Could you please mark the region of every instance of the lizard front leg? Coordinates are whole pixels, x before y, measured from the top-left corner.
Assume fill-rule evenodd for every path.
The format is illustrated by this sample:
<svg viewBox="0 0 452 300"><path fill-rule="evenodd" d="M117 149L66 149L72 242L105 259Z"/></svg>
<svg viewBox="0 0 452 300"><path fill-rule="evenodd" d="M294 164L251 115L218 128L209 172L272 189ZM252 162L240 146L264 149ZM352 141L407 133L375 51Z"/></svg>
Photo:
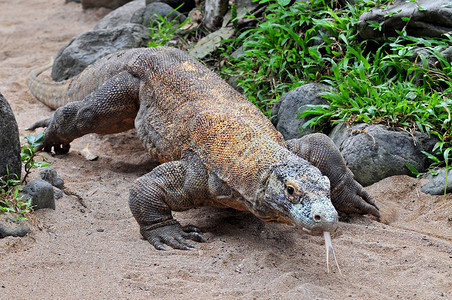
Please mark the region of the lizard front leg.
<svg viewBox="0 0 452 300"><path fill-rule="evenodd" d="M50 152L53 147L56 154L69 152L69 145L71 141L88 133L108 134L121 132L130 129L134 127L134 120L138 111L139 105L139 87L140 83L139 79L124 71L109 79L98 89L80 101L71 102L63 107L57 109L51 118L37 122L27 130L33 130L39 127L46 127L44 142L38 149Z"/></svg>
<svg viewBox="0 0 452 300"><path fill-rule="evenodd" d="M186 240L189 239L199 242L207 242L201 234L199 229L191 225L183 226L172 217L171 211L183 211L195 207L195 203L196 199L206 197L207 178L205 169L202 165L189 163L182 161L172 161L158 166L148 174L144 175L135 181L130 190L129 205L133 215L139 224L142 236L152 244L157 250L166 250L165 244L177 249L183 249L185 250L196 247Z"/></svg>
<svg viewBox="0 0 452 300"><path fill-rule="evenodd" d="M377 217L381 217L378 208L370 196L358 182L353 178L353 174L347 166L339 150L332 140L324 134L317 133L315 134L307 135L299 139L293 139L286 142L287 148L294 153L308 161L320 170L323 174L329 178L331 187L331 199L334 206L339 212L347 214L371 214Z"/></svg>

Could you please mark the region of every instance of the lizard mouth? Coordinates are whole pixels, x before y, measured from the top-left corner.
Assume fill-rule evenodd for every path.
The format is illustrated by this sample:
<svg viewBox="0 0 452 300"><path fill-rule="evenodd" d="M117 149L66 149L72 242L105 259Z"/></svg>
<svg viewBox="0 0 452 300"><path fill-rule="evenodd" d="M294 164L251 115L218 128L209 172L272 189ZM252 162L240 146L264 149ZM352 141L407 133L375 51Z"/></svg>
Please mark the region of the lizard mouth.
<svg viewBox="0 0 452 300"><path fill-rule="evenodd" d="M337 225L337 222L334 222L334 223L326 225L327 226L316 227L309 229L303 226L297 226L300 230L310 235L315 236L319 236L324 234L324 232L332 232L336 229Z"/></svg>
<svg viewBox="0 0 452 300"><path fill-rule="evenodd" d="M297 207L297 205L294 205L291 210L289 215L292 220L293 224L302 231L310 235L315 235L313 236L322 235L325 231L329 232L334 231L337 226L338 219L338 215L336 211L333 206L325 208L321 205L313 205L309 211L303 210L303 206Z"/></svg>

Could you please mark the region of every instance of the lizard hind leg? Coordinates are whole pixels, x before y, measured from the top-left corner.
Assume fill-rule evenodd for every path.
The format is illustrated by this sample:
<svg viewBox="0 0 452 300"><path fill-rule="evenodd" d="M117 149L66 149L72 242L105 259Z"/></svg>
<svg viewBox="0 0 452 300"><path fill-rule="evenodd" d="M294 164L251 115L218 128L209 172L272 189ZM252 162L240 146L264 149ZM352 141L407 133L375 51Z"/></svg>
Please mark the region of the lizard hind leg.
<svg viewBox="0 0 452 300"><path fill-rule="evenodd" d="M186 240L192 240L198 242L206 242L199 229L192 225L182 226L172 216L171 211L183 211L195 207L193 196L199 195L199 187L189 184L190 176L186 176L189 171L184 161L173 161L161 165L157 167L149 173L144 175L135 181L130 190L129 205L133 215L139 224L142 236L152 244L157 250L166 250L165 245L169 246L176 249L188 250L196 246Z"/></svg>

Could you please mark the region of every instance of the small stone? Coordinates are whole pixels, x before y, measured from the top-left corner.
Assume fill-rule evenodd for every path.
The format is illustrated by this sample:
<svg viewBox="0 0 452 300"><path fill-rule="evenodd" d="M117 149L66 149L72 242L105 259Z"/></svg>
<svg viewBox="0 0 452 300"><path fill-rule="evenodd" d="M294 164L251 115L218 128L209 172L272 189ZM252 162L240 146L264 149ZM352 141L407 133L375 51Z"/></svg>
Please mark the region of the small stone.
<svg viewBox="0 0 452 300"><path fill-rule="evenodd" d="M64 181L57 173L54 169L50 167L45 167L47 168L42 168L40 171L40 178L48 182L54 186L55 187L61 190L64 186Z"/></svg>
<svg viewBox="0 0 452 300"><path fill-rule="evenodd" d="M22 196L27 199L32 198L31 203L34 210L45 208L55 209L55 205L54 192L53 186L49 183L41 179L37 179L32 181L25 186L22 191Z"/></svg>

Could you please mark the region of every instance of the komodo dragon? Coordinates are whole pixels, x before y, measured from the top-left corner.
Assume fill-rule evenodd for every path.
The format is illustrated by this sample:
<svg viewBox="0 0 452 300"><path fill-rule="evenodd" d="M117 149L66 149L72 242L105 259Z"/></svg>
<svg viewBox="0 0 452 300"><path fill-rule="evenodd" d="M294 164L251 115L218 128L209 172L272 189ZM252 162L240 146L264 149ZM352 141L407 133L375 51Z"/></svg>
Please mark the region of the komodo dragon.
<svg viewBox="0 0 452 300"><path fill-rule="evenodd" d="M87 68L80 75L61 83L40 81L37 77L42 69L31 72L28 84L31 91L41 102L53 108L59 107L50 118L36 123L28 129L45 128L45 139L40 150L68 153L70 141L89 133L109 134L121 132L135 127L140 138L152 157L162 164L135 181L130 189L129 202L131 212L139 224L141 233L155 248L164 250L166 245L179 249L189 249L195 246L187 239L199 242L205 241L199 229L193 226L182 226L172 216L171 211L182 211L201 206L229 207L239 210L248 210L264 221L292 224L308 234L319 235L334 228L338 218L337 211L347 214L370 214L379 217L378 208L362 186L354 180L339 151L328 137L322 134L314 134L298 139L286 141L265 116L242 95L202 64L184 52L170 47L125 50L102 58Z"/></svg>

